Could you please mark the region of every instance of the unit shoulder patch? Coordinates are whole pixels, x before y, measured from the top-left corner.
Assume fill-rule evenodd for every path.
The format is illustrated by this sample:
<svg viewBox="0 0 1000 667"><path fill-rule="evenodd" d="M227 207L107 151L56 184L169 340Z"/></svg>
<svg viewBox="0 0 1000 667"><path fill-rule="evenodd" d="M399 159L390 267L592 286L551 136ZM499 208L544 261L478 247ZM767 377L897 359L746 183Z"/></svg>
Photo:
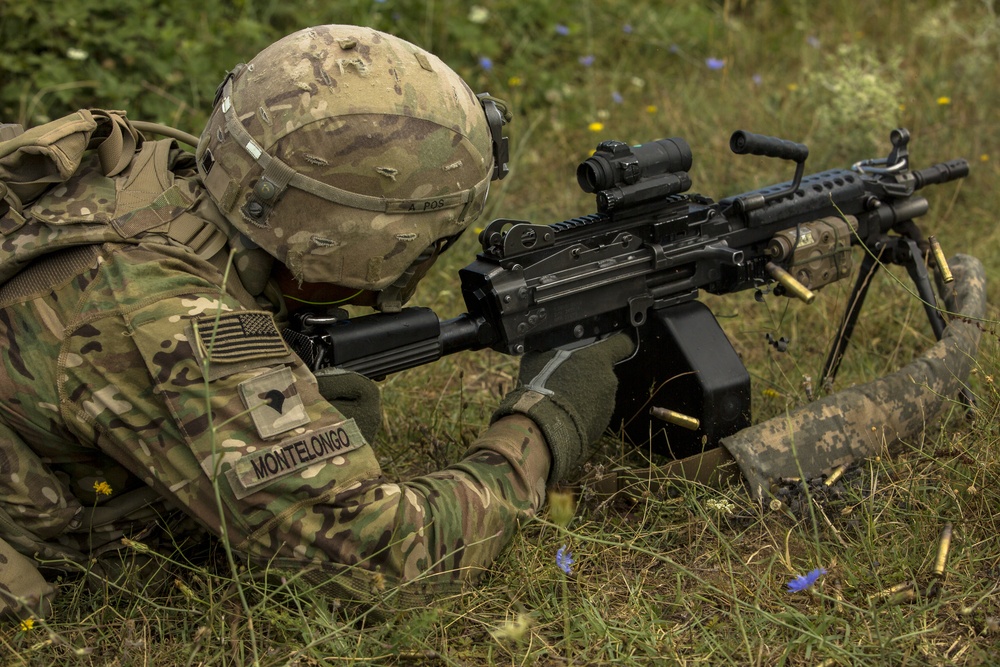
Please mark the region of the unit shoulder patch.
<svg viewBox="0 0 1000 667"><path fill-rule="evenodd" d="M310 419L295 384L294 376L289 368L283 366L263 373L238 385L240 395L251 416L261 438L268 439L309 423Z"/></svg>

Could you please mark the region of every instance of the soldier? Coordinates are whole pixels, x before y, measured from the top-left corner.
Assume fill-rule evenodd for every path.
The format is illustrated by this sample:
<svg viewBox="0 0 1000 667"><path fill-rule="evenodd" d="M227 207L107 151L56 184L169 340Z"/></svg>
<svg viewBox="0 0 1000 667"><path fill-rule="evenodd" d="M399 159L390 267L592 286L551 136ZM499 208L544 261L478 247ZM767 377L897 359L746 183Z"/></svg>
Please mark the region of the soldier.
<svg viewBox="0 0 1000 667"><path fill-rule="evenodd" d="M304 303L369 305L384 311L399 310L438 255L481 214L491 178L504 172L498 114L437 57L401 39L366 28L330 25L305 29L276 42L226 77L194 156L169 139L146 141L119 112L83 111L7 139L0 154L0 329L4 342L0 375L0 605L42 607L52 593L34 568L36 561L77 561L121 547L121 538L144 539L161 516L178 508L215 535L223 535L238 553L270 568L300 571L312 583L334 583L342 594L364 598L385 586L420 594L445 592L472 579L497 556L519 524L543 505L546 482L561 478L587 455L609 422L616 384L612 364L632 352L632 341L621 335L562 357L530 355L522 363L523 385L503 400L490 425L459 462L439 472L395 484L383 477L372 446L381 420L378 388L364 377L335 368L312 375L280 335L288 314Z"/></svg>

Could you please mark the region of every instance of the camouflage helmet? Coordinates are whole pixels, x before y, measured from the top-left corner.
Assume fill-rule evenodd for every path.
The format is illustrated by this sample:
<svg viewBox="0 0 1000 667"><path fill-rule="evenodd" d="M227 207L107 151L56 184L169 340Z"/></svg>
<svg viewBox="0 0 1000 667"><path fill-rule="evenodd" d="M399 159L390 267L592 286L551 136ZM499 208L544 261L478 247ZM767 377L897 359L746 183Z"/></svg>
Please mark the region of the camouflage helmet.
<svg viewBox="0 0 1000 667"><path fill-rule="evenodd" d="M476 96L461 78L437 57L400 38L368 28L342 25L324 25L301 30L279 40L229 74L216 95L215 107L197 148L198 169L209 195L243 238L242 247L258 246L287 267L298 280L313 283L330 283L352 288L398 292L416 268L481 215L491 177L506 174L506 146L500 132L502 120L493 100ZM388 299L388 309L399 308L400 296Z"/></svg>

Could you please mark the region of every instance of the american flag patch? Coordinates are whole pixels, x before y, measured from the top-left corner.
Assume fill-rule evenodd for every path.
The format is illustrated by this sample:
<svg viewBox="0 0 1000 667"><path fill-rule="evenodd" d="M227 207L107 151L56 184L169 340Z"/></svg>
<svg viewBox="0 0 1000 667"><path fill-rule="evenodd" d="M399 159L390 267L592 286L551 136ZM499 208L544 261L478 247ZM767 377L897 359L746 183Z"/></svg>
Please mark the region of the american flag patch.
<svg viewBox="0 0 1000 667"><path fill-rule="evenodd" d="M194 328L200 353L212 362L219 363L236 363L256 359L289 355L290 351L275 324L272 315L265 311L239 311L214 315L208 315L195 319Z"/></svg>

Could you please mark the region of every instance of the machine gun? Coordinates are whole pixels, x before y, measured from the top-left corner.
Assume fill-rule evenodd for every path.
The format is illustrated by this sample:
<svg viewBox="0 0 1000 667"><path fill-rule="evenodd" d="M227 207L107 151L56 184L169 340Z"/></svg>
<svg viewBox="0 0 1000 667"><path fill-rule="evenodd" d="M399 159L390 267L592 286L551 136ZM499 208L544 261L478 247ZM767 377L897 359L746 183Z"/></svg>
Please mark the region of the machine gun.
<svg viewBox="0 0 1000 667"><path fill-rule="evenodd" d="M618 141L605 141L576 170L580 188L596 195L598 212L549 225L509 219L495 219L480 234L482 253L459 273L467 313L445 321L425 307L357 317L300 312L285 333L286 340L312 370L337 366L378 379L458 351L488 348L514 355L572 345L628 330L638 343L636 355L615 367L620 381L613 424L637 444L651 442L654 450L679 458L701 451L750 424L750 376L708 307L696 299L700 289L715 294L764 289L812 302L815 289L853 274L852 245L864 245L867 251L822 376L831 383L849 341L873 274L883 262L906 266L939 340L946 325L937 307L927 267L946 283L950 278L947 263L934 237L925 240L913 220L929 211L928 201L914 194L925 186L964 178L969 164L960 158L918 170L909 169L907 129L895 129L890 136L892 147L888 157L803 176L807 146L740 130L731 135L732 152L785 159L796 163L793 180L716 201L689 193L692 152L684 138L668 138L633 147Z"/></svg>

